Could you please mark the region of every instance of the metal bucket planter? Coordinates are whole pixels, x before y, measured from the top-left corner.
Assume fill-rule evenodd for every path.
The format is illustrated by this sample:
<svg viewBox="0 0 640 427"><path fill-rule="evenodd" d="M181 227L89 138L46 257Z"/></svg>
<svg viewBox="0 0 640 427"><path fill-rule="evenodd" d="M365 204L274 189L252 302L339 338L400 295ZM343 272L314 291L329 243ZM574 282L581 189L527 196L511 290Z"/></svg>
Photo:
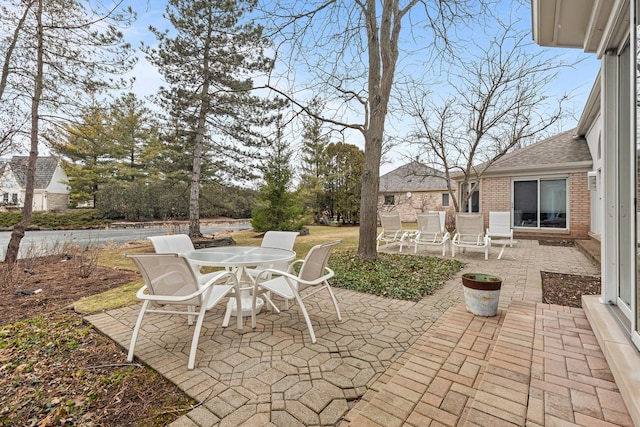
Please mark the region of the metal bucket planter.
<svg viewBox="0 0 640 427"><path fill-rule="evenodd" d="M475 315L489 317L497 315L497 311L502 281L501 277L485 274L472 273L462 274L462 280L464 293L464 297L467 310Z"/></svg>

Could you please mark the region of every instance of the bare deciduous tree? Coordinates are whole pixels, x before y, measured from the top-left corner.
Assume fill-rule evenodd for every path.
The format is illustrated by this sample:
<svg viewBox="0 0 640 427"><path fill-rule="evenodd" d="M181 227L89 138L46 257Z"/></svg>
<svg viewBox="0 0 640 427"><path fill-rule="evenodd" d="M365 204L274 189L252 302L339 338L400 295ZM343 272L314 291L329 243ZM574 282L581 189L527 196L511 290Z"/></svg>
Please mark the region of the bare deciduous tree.
<svg viewBox="0 0 640 427"><path fill-rule="evenodd" d="M435 57L446 52L453 55L452 43L454 39L448 29L474 22L477 16L481 16L485 1L456 0L449 2L408 0L322 0L306 2L277 2L268 13L272 20L279 58L287 63L287 69L283 75L271 79L268 86L289 99L301 112L320 119L341 131L353 130L364 136L365 156L362 180L359 242L358 253L362 259L377 259L376 241L379 176L388 112L395 106L391 102L398 63L418 52L421 67L432 63ZM299 97L309 92L328 101L325 115L319 117L306 107L306 100ZM411 22L409 26L402 28L405 21ZM332 105L334 115L328 114Z"/></svg>
<svg viewBox="0 0 640 427"><path fill-rule="evenodd" d="M562 105L566 97L556 100L547 95L547 88L557 76L559 70L568 65L555 58L546 57L538 50L528 50L528 34L514 29L513 25L504 25L500 34L484 46L478 46L471 60L451 62L449 84L452 94L438 104L431 94L415 85L407 100L407 110L415 118L416 126L411 138L419 148L420 156L427 163L445 172L456 211L463 211L476 188L481 177L490 166L512 149L529 144L556 125L563 115ZM451 175L462 174L461 190L457 200L450 182Z"/></svg>
<svg viewBox="0 0 640 427"><path fill-rule="evenodd" d="M128 71L134 63L129 45L125 43L119 25L127 25L135 16L130 8L121 8L123 1L114 1L107 7L101 4L94 10L91 4L73 0L41 0L37 1L16 2L11 6L16 10L25 12L15 14L16 19L6 22L15 35L15 50L10 58L6 84L11 86L17 102L30 106L29 157L26 175L25 197L21 221L13 227L5 258L5 263L12 264L17 260L20 243L31 220L33 196L35 181L35 168L40 139L46 132L71 121L85 99L108 89L125 87L125 80L113 76Z"/></svg>

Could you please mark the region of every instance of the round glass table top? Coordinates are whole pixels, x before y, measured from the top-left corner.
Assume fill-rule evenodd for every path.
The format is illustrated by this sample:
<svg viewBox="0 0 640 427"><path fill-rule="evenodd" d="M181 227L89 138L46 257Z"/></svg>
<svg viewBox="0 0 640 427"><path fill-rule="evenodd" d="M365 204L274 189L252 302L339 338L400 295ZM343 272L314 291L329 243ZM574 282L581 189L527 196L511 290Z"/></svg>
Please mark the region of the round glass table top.
<svg viewBox="0 0 640 427"><path fill-rule="evenodd" d="M227 266L231 267L252 266L263 264L280 262L293 260L297 254L293 251L284 249L276 248L245 246L228 246L226 247L217 247L200 249L190 252L184 255L192 262L200 265L213 266Z"/></svg>

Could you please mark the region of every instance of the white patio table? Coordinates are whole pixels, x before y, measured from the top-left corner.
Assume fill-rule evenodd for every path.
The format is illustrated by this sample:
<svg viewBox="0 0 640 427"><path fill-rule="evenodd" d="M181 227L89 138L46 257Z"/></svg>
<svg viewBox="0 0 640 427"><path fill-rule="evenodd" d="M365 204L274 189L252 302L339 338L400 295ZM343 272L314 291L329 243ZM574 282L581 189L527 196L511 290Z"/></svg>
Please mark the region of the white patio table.
<svg viewBox="0 0 640 427"><path fill-rule="evenodd" d="M205 266L222 267L235 271L240 282L249 282L251 286L245 286L241 288L241 316L251 316L252 297L249 291L253 288L253 280L250 275L246 273L246 268L294 260L297 253L290 250L275 248L247 246L226 246L200 249L184 254L194 264ZM231 315L238 316L235 301L229 300L222 327L228 326ZM256 310L259 312L265 302L259 297L256 302Z"/></svg>

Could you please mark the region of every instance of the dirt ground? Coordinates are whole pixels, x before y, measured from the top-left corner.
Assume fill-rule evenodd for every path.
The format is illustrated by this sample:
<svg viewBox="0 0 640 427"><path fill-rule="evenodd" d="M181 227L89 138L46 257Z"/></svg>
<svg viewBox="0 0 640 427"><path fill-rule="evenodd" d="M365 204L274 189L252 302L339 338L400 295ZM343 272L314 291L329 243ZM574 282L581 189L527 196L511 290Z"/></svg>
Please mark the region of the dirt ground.
<svg viewBox="0 0 640 427"><path fill-rule="evenodd" d="M149 369L140 366L127 364L125 352L113 342L95 331L83 322L80 315L65 307L82 298L131 282L139 276L136 272L97 267L86 277L79 277L87 273L76 261L62 255L35 260L23 261L12 271L6 271L6 265L0 264L0 325L7 325L20 321L37 318L36 323L16 327L0 326L0 425L53 426L90 425L113 426L142 426L165 425L192 407L197 402L189 401L181 391ZM598 293L600 289L600 278L542 272L544 302L580 308L580 295ZM32 336L44 331L46 337L59 336L45 339L44 344L24 345L29 338L24 338L19 333L26 331ZM80 337L73 340L73 345L60 343L76 332L81 332ZM56 353L52 347L66 348L66 353Z"/></svg>
<svg viewBox="0 0 640 427"><path fill-rule="evenodd" d="M545 272L541 272L542 280L543 302L547 303L582 308L581 301L581 295L591 295L600 294L601 290L601 284L600 277L575 275L569 274Z"/></svg>
<svg viewBox="0 0 640 427"><path fill-rule="evenodd" d="M89 272L74 260L60 255L36 260L23 261L10 272L0 263L0 326L0 348L0 426L164 426L197 405L176 387L152 370L141 365L127 363L125 350L92 328L68 306L81 298L129 283L140 277L137 272L97 267L86 277L80 277Z"/></svg>

